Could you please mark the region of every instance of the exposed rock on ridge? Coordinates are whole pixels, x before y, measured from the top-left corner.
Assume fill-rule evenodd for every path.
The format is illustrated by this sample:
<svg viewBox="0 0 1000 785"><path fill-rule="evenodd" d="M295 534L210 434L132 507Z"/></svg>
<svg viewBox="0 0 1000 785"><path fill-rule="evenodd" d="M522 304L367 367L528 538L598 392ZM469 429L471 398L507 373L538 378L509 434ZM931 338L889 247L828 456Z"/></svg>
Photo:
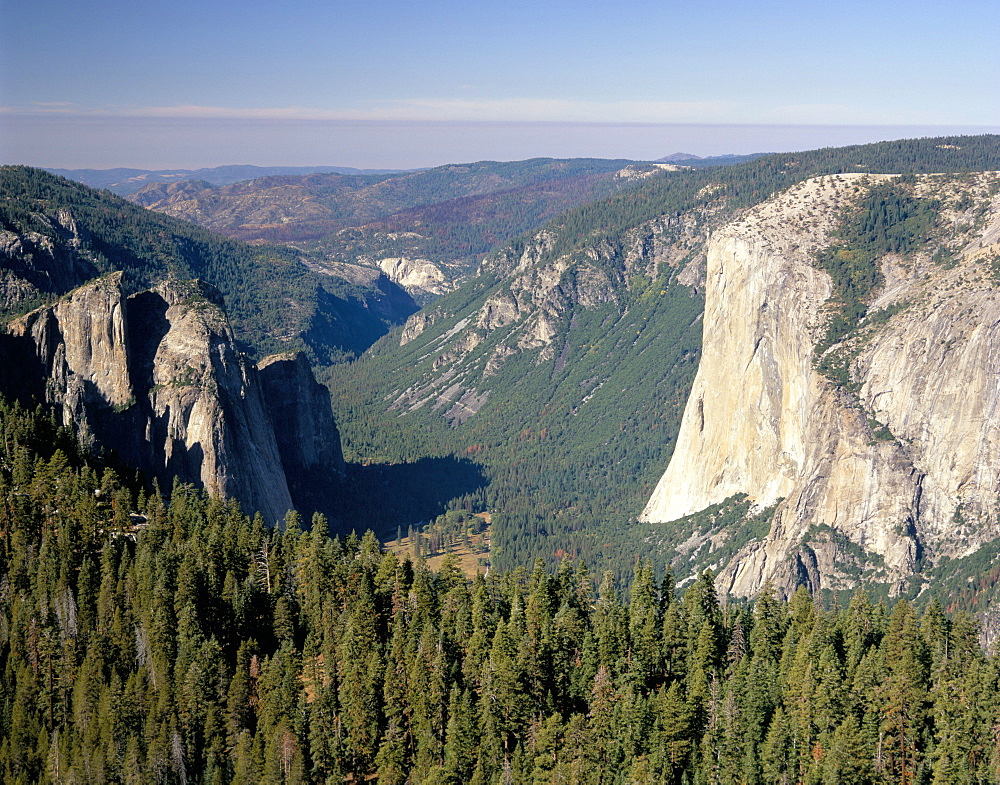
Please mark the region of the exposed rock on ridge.
<svg viewBox="0 0 1000 785"><path fill-rule="evenodd" d="M454 425L460 425L475 415L488 399L493 378L516 356L527 354L538 364L554 360L561 370L577 310L595 310L605 305L618 310L618 318L625 318L633 278L654 278L666 268L673 268L678 282L695 290L702 285L705 220L713 208L697 213L661 217L630 230L615 244L602 240L584 249L558 254L556 233L542 229L520 247L512 247L484 260L479 279L496 281L472 310L451 314L438 305L410 316L399 338L402 346L418 339L426 344L420 363L428 362L420 383L395 391L390 408L409 412L429 405ZM433 328L430 339L424 333ZM588 391L581 390L581 401Z"/></svg>
<svg viewBox="0 0 1000 785"><path fill-rule="evenodd" d="M79 228L71 212L66 209L60 209L49 216L36 214L36 218L50 229L59 241L38 232L18 233L0 230L0 312L13 313L26 304L42 299L49 293L64 293L98 275L98 270L86 247L87 234Z"/></svg>
<svg viewBox="0 0 1000 785"><path fill-rule="evenodd" d="M438 265L427 259L415 259L404 257L385 257L378 262L378 267L392 280L414 295L440 295L455 288Z"/></svg>
<svg viewBox="0 0 1000 785"><path fill-rule="evenodd" d="M832 286L829 274L814 267L815 250L826 246L840 216L876 178L843 175L812 179L769 201L714 233L708 247L703 358L686 408L674 456L642 515L646 521L672 521L744 492L761 508L778 503L768 537L751 542L732 558L716 564L720 589L740 595L756 594L767 580L788 591L803 580L814 589L851 587L859 576L848 568L860 550L870 579L900 587L922 559L965 555L998 535L995 505L1000 482L1000 293L988 260L998 251L1000 201L989 193L998 176L987 174L960 180L928 176L916 182L917 195L938 197L944 205L935 244L908 258L888 257L881 262L887 284L870 307L868 324L836 350L848 352L856 398L814 370L814 348L825 327ZM939 242L957 254L954 267L930 262ZM899 311L886 320L871 317L892 304Z"/></svg>

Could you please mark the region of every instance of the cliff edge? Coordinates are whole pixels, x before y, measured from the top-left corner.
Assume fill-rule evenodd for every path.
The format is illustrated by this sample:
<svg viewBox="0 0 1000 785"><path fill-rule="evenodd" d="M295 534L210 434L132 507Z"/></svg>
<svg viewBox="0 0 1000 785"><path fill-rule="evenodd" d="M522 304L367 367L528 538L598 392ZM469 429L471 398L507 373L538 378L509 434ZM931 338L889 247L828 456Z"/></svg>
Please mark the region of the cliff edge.
<svg viewBox="0 0 1000 785"><path fill-rule="evenodd" d="M811 179L755 208L712 234L707 252L703 353L672 459L641 516L648 522L671 522L740 494L747 494L758 510L776 505L768 533L714 563L721 591L752 596L768 582L787 592L803 582L813 590L849 588L863 581L883 582L899 591L921 563L965 555L1000 535L995 502L1000 485L1000 284L995 262L1000 259L1000 176L990 173L960 177L920 176L900 185L911 199L934 208L933 228L916 248L879 257L879 284L856 327L829 346L829 330L840 306L833 277L817 261L819 254L837 241L845 215L856 214L864 197L892 176L837 175ZM819 370L821 357L838 358L846 372L840 379Z"/></svg>
<svg viewBox="0 0 1000 785"><path fill-rule="evenodd" d="M83 442L93 449L107 450L169 487L174 477L203 486L211 492L238 499L249 514L259 510L270 524L278 522L296 505L287 478L289 472L301 473L303 467L343 472L343 461L326 391L316 382L304 357L286 360L294 368L292 389L266 394L259 369L238 349L218 291L203 282L168 280L149 290L126 296L121 273L112 273L74 290L55 304L38 309L12 321L3 340L3 352L16 374L5 381L6 392L41 397L61 411L64 424L73 426ZM306 421L311 440L296 453L276 436L275 422L284 434L289 422ZM296 412L291 421L286 410L286 401L295 401Z"/></svg>

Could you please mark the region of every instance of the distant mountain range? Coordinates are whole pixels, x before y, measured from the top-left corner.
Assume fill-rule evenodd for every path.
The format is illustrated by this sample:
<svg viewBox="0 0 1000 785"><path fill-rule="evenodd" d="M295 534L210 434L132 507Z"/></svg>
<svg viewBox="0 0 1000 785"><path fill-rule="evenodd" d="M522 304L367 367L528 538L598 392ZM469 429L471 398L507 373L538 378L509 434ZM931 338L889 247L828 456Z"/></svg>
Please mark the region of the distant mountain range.
<svg viewBox="0 0 1000 785"><path fill-rule="evenodd" d="M661 163L678 164L695 167L730 165L751 161L772 154L770 153L756 153L743 155L727 154L718 156L702 157L690 153L678 152L658 159L653 163Z"/></svg>
<svg viewBox="0 0 1000 785"><path fill-rule="evenodd" d="M359 264L381 270L423 302L450 290L473 273L485 254L519 235L532 230L563 211L634 187L645 178L663 174L662 167L625 160L541 158L514 162L481 161L391 174L358 174L324 173L267 176L221 186L200 179L150 183L126 198L158 212L189 220L226 236L250 242L287 244L310 254L310 264L325 271L342 264Z"/></svg>
<svg viewBox="0 0 1000 785"><path fill-rule="evenodd" d="M336 166L262 166L242 164L192 169L173 169L151 170L132 168L90 169L76 169L44 168L49 172L96 188L109 190L120 196L128 196L151 184L166 184L192 180L199 181L215 186L223 186L245 181L268 177L289 176L303 176L315 174L366 175L394 175L428 171L424 168L406 169L370 169ZM753 159L764 154L712 156L704 158L693 154L678 152L655 161L655 163L681 163L698 166L731 164ZM494 162L480 162L489 164L504 165Z"/></svg>
<svg viewBox="0 0 1000 785"><path fill-rule="evenodd" d="M188 180L199 180L215 185L224 185L262 177L286 175L305 175L319 173L333 173L355 175L389 174L401 171L392 169L362 169L332 166L290 167L266 167L251 165L228 165L216 167L195 169L146 170L129 168L97 169L60 169L50 168L45 170L95 188L107 189L120 196L127 196L152 183L170 183Z"/></svg>

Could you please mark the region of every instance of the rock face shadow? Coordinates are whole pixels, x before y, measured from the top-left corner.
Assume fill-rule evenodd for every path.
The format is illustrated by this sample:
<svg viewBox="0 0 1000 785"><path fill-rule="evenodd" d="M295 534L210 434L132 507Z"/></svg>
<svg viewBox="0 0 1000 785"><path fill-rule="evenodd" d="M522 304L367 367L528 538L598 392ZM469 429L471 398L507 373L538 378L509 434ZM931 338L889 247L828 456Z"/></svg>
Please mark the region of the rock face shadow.
<svg viewBox="0 0 1000 785"><path fill-rule="evenodd" d="M137 398L146 398L152 386L156 351L170 327L166 314L168 303L159 293L147 291L132 295L127 301L127 316L129 348L131 356L131 379Z"/></svg>
<svg viewBox="0 0 1000 785"><path fill-rule="evenodd" d="M45 368L37 353L35 344L29 336L16 336L0 333L0 393L25 405L44 400L45 386Z"/></svg>
<svg viewBox="0 0 1000 785"><path fill-rule="evenodd" d="M338 508L335 514L329 516L331 534L342 535L355 531L361 533L371 528L381 539L395 537L396 527L431 520L446 511L449 502L485 489L489 481L481 466L469 460L449 457L424 457L410 464L348 464L338 495Z"/></svg>

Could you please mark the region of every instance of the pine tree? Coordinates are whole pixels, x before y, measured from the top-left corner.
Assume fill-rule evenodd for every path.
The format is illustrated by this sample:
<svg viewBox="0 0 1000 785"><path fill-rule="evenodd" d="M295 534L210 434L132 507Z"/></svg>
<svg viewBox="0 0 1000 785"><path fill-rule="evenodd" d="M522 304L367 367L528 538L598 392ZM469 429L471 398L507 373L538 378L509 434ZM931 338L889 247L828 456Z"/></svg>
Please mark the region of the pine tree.
<svg viewBox="0 0 1000 785"><path fill-rule="evenodd" d="M468 781L475 766L477 742L474 722L475 712L469 691L460 691L456 685L451 691L449 698L448 718L444 751L444 779L450 785L459 785Z"/></svg>
<svg viewBox="0 0 1000 785"><path fill-rule="evenodd" d="M631 595L628 611L629 650L628 652L629 672L641 688L648 686L661 671L660 654L661 644L659 635L662 625L658 615L658 604L653 579L652 567L648 564L642 566L637 565L631 588Z"/></svg>
<svg viewBox="0 0 1000 785"><path fill-rule="evenodd" d="M903 785L914 781L918 766L928 708L929 655L913 609L907 601L902 600L893 609L885 642L888 677L882 688L883 714L882 729L885 735L886 770Z"/></svg>
<svg viewBox="0 0 1000 785"><path fill-rule="evenodd" d="M798 780L798 754L796 748L794 733L791 722L783 707L779 706L772 717L762 749L762 770L766 783L790 783Z"/></svg>
<svg viewBox="0 0 1000 785"><path fill-rule="evenodd" d="M857 720L849 714L832 735L832 746L823 760L823 770L822 779L823 785L866 785L876 779L871 752L863 740Z"/></svg>
<svg viewBox="0 0 1000 785"><path fill-rule="evenodd" d="M669 687L659 689L652 700L653 728L650 746L654 755L662 756L662 769L668 783L680 783L695 745L695 729L692 724L693 719L692 712L682 693L680 683L675 681Z"/></svg>
<svg viewBox="0 0 1000 785"><path fill-rule="evenodd" d="M358 773L371 770L380 740L380 689L384 673L382 660L377 641L376 613L370 580L363 572L357 600L346 625L337 656L339 677L339 702L342 708L340 715L345 734L351 767Z"/></svg>

